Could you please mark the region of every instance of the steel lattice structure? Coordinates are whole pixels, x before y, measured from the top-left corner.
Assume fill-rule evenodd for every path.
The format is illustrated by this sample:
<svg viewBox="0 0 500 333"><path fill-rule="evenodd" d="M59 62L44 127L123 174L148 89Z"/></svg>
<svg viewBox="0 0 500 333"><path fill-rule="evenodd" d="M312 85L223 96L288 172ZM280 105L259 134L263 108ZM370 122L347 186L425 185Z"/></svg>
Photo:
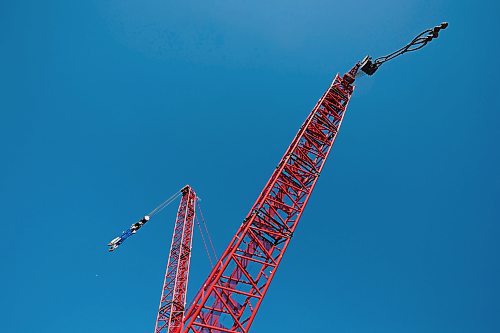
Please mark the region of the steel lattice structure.
<svg viewBox="0 0 500 333"><path fill-rule="evenodd" d="M337 135L353 90L354 77L360 65L358 64L345 77L336 76L332 84L313 109L300 129L234 237L196 296L192 306L187 310L183 332L196 333L248 332L290 241L312 192Z"/></svg>
<svg viewBox="0 0 500 333"><path fill-rule="evenodd" d="M185 309L188 278L195 213L196 194L189 185L182 189L182 197L177 216L155 329L155 333L248 333L254 319L293 235L337 136L353 91L355 78L360 72L372 76L382 64L403 54L421 49L438 36L440 31L447 28L448 23L444 22L421 33L408 44L396 51L374 60L368 55L343 76L337 75L328 89L317 103L304 122L234 237L198 292L189 308ZM114 250L148 221L149 217L159 212L174 199L174 195L109 243L110 251Z"/></svg>
<svg viewBox="0 0 500 333"><path fill-rule="evenodd" d="M178 209L166 271L155 328L155 333L171 333L178 332L182 326L186 302L186 295L188 280L190 260L191 256L192 238L194 229L196 194L188 184L181 190L182 196Z"/></svg>

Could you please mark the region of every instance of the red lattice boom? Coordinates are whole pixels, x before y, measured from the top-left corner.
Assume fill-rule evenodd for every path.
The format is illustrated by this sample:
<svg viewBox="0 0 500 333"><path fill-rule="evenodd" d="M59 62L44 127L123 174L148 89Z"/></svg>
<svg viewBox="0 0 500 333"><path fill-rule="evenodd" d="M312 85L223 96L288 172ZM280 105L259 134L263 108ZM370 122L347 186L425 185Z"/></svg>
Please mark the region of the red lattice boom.
<svg viewBox="0 0 500 333"><path fill-rule="evenodd" d="M258 310L290 241L331 149L341 124L350 98L354 88L352 84L359 65L356 65L350 72L342 77L337 75L329 88L318 102L305 121L266 185L226 250L217 263L187 311L182 332L188 333L219 333L248 332Z"/></svg>

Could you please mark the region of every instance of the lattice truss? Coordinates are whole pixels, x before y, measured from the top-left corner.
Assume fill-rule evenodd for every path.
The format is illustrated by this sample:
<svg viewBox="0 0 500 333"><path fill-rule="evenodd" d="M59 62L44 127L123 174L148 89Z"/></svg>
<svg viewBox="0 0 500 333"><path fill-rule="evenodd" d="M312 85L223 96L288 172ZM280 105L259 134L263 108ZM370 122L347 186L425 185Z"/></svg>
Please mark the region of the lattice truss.
<svg viewBox="0 0 500 333"><path fill-rule="evenodd" d="M353 90L353 77L337 75L327 91L318 102L305 121L257 200L240 227L237 233L196 296L191 307L187 310L183 332L199 333L240 332L248 332L253 320L293 234L334 142L342 121L348 103Z"/></svg>
<svg viewBox="0 0 500 333"><path fill-rule="evenodd" d="M160 302L155 329L155 333L178 332L182 326L185 309L187 288L192 244L193 231L194 229L196 194L191 187L187 186L182 189L182 197L179 205L171 246Z"/></svg>

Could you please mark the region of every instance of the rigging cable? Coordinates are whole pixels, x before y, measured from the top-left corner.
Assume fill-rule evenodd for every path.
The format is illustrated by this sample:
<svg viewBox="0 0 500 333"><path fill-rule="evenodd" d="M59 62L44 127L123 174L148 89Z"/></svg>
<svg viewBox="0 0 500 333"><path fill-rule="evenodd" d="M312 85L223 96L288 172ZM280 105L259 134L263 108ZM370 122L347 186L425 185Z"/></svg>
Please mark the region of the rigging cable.
<svg viewBox="0 0 500 333"><path fill-rule="evenodd" d="M180 190L175 193L169 198L163 202L151 211L151 212L147 215L151 217L157 214L163 210L165 208L172 202L176 199L178 198L181 193L182 190Z"/></svg>
<svg viewBox="0 0 500 333"><path fill-rule="evenodd" d="M213 253L214 259L214 261L216 261L218 257L214 246L213 243L212 239L208 230L207 225L203 216L202 210L201 209L200 200L197 201L198 211L199 209L201 219L206 233L207 237L209 241L210 246Z"/></svg>
<svg viewBox="0 0 500 333"><path fill-rule="evenodd" d="M150 213L146 215L138 221L132 224L127 230L123 231L121 235L115 238L108 243L108 251L113 252L117 248L128 238L133 235L145 224L151 219L151 217L159 213L176 199L181 195L183 188L175 193L169 198L153 209Z"/></svg>
<svg viewBox="0 0 500 333"><path fill-rule="evenodd" d="M212 259L209 251L207 245L202 229L200 224L198 216L196 216L195 219L196 222L203 242L208 259L212 268L214 267Z"/></svg>
<svg viewBox="0 0 500 333"><path fill-rule="evenodd" d="M401 48L385 56L379 57L374 60L369 56L366 56L359 64L361 71L359 74L364 73L369 75L373 75L380 66L384 63L406 53L411 52L418 50L422 48L434 39L438 37L440 31L445 29L449 26L447 22L444 22L439 25L432 28L424 31L419 34L410 42Z"/></svg>

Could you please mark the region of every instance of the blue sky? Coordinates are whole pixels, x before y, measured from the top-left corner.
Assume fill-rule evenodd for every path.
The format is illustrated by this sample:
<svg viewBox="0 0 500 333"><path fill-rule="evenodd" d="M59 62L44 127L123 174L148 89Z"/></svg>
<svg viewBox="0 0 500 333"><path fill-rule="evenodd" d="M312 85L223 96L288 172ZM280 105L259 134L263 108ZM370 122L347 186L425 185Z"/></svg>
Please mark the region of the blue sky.
<svg viewBox="0 0 500 333"><path fill-rule="evenodd" d="M493 1L288 1L182 1L93 0L0 2L0 133L3 161L0 165L0 197L3 219L0 313L0 332L149 332L153 330L176 208L172 205L112 255L107 252L105 243L186 183L192 185L201 197L205 216L219 253L225 248L300 125L337 72L343 72L368 53L377 57L396 49L422 30L446 19L451 24L441 37L423 50L386 64L374 77L360 79L336 143L295 236L253 326L252 332L427 333L500 332L500 289L500 213L499 86L498 5ZM195 234L189 299L195 293L210 270L199 236Z"/></svg>

